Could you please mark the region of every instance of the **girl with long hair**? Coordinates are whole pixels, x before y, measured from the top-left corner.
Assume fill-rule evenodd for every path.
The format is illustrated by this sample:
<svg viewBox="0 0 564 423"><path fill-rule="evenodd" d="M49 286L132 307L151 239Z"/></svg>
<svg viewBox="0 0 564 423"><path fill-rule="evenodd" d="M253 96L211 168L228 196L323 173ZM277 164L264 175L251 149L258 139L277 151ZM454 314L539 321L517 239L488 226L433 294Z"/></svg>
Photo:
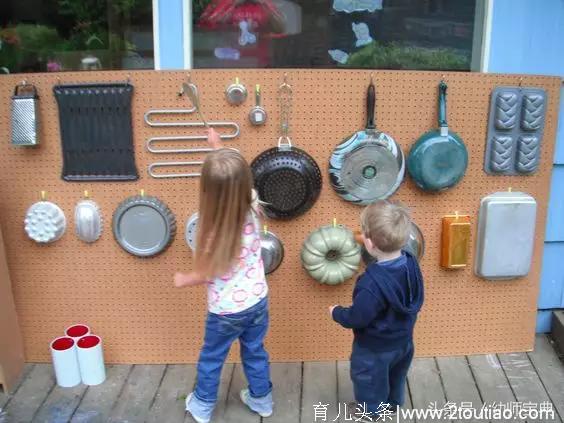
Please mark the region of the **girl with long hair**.
<svg viewBox="0 0 564 423"><path fill-rule="evenodd" d="M207 284L208 311L204 341L198 361L196 387L186 400L186 409L198 423L206 423L210 421L217 399L221 370L232 343L239 339L241 356L249 387L240 392L241 399L250 409L263 417L272 415L272 384L270 378L269 357L263 343L268 327L268 290L261 253L260 224L258 199L254 190L251 170L245 159L235 150L220 147L219 137L215 131L210 129L207 140L216 150L208 154L203 164L200 182L200 202L194 270L188 274L176 273L174 280L177 287Z"/></svg>

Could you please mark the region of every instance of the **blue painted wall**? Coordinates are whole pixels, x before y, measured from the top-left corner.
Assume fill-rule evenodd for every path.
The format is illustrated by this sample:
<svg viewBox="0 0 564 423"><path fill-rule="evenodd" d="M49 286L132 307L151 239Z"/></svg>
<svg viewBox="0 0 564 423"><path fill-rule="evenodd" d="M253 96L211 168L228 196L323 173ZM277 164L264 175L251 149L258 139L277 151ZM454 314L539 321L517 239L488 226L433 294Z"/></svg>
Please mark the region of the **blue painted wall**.
<svg viewBox="0 0 564 423"><path fill-rule="evenodd" d="M509 73L526 73L564 76L564 0L543 0L542 2L530 0L492 0L493 4L492 26L489 65L488 70L492 72ZM550 330L550 308L564 308L564 154L564 88L561 93L559 128L555 154L550 196L541 281L541 290L538 303L539 311L537 322L537 332L546 332Z"/></svg>
<svg viewBox="0 0 564 423"><path fill-rule="evenodd" d="M160 59L160 69L183 69L184 65L183 34L183 9L182 0L158 0L159 4L159 37Z"/></svg>

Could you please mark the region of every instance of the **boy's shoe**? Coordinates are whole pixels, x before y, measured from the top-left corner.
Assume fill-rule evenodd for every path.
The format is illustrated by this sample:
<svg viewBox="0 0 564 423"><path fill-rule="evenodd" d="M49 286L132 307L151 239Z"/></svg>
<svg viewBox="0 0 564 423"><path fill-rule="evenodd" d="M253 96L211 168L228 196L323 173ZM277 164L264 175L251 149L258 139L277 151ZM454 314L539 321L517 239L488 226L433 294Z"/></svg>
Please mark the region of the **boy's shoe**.
<svg viewBox="0 0 564 423"><path fill-rule="evenodd" d="M198 415L198 411L197 408L193 402L191 405L191 401L193 397L193 392L187 396L185 404L186 405L185 409L192 417L197 423L208 423L212 420L208 417L206 417ZM197 397L194 397L195 401L197 401Z"/></svg>
<svg viewBox="0 0 564 423"><path fill-rule="evenodd" d="M240 397L242 402L252 411L258 414L262 417L265 418L269 417L273 414L271 394L269 394L263 398L263 400L251 397L249 389L244 389L240 391Z"/></svg>

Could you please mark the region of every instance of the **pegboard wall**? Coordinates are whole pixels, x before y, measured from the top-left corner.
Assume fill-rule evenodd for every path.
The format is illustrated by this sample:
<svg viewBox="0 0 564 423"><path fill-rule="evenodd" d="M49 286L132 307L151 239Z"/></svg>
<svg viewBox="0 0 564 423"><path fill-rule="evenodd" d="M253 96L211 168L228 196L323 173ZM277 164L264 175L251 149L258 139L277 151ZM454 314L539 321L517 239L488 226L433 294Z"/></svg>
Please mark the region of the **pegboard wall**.
<svg viewBox="0 0 564 423"><path fill-rule="evenodd" d="M184 240L184 226L188 217L198 209L198 179L155 180L147 175L148 163L164 160L193 160L201 157L182 155L161 156L147 153L144 142L151 136L202 133L202 129L150 128L143 122L143 114L150 109L189 107L187 99L176 96L181 84L188 77L186 72L139 71L128 74L134 87L133 118L136 162L141 176L138 182L64 182L61 178L62 161L58 117L52 86L60 83L124 81L128 72L41 74L26 75L27 81L36 85L40 94L41 144L37 149L15 148L10 145L10 97L23 75L0 76L0 94L4 105L0 123L3 140L0 150L0 220L5 241L16 303L28 362L49 360L49 342L72 323L85 322L104 338L106 361L125 363L176 363L197 361L206 313L205 287L180 290L173 288L172 278L174 271L191 269L192 254ZM526 177L486 176L483 167L489 99L494 86L519 84L519 76L447 72L449 126L460 135L468 147L470 160L466 177L453 190L433 195L418 190L408 176L393 198L403 201L424 233L427 248L422 263L427 297L415 331L418 356L532 350L537 300L560 84L560 78L522 76L522 85L547 89L548 105L539 173ZM294 89L291 136L296 146L308 151L323 169L324 184L320 199L308 213L290 221L269 221L268 226L282 238L287 253L281 267L269 277L271 322L267 345L273 361L348 359L352 333L334 323L327 312L330 304L349 304L355 279L335 287L322 286L304 273L299 260L301 244L311 231L336 219L356 231L361 208L340 200L330 187L327 174L328 159L335 145L365 124L365 93L372 73L376 84L376 126L396 138L406 153L420 134L437 126L437 86L443 74L431 72L288 70L288 81ZM482 196L510 188L532 194L538 202L535 251L529 277L505 282L484 281L474 276L472 264L463 270L449 271L439 268L441 217L456 211L472 215L474 243L479 203ZM209 120L233 120L241 125L241 136L227 144L238 148L248 160L277 143L279 113L275 95L285 72L280 70L193 70L191 79L199 88L203 112ZM142 190L165 201L177 217L178 231L172 246L160 256L143 260L130 255L117 245L111 232L111 216L121 200ZM39 199L41 189L65 211L69 225L63 238L52 245L37 245L26 237L22 224L27 207ZM102 238L89 246L74 236L74 207L86 189L100 205L105 220ZM269 119L265 127L251 127L247 114L254 103L253 86L259 82ZM229 106L224 97L224 88L238 76L251 93L243 106ZM237 348L232 349L231 360L237 360ZM205 141L185 145L205 146Z"/></svg>

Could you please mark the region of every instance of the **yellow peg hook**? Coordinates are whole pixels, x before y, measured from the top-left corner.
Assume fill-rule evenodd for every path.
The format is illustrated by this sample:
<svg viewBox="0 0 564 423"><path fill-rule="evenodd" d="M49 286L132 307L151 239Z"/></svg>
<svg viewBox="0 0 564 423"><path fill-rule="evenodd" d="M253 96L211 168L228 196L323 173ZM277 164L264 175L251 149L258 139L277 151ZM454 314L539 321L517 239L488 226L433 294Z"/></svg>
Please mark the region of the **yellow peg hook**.
<svg viewBox="0 0 564 423"><path fill-rule="evenodd" d="M90 196L89 192L87 191L89 190L84 190L84 198L88 199Z"/></svg>
<svg viewBox="0 0 564 423"><path fill-rule="evenodd" d="M263 225L263 229L265 236L268 232L268 228L267 225Z"/></svg>
<svg viewBox="0 0 564 423"><path fill-rule="evenodd" d="M337 227L337 219L335 216L333 219L333 227Z"/></svg>
<svg viewBox="0 0 564 423"><path fill-rule="evenodd" d="M41 191L40 196L41 196L41 200L44 201L46 201L47 197L47 195L46 191Z"/></svg>
<svg viewBox="0 0 564 423"><path fill-rule="evenodd" d="M146 190L142 189L140 191L140 196L143 197L145 196L145 191Z"/></svg>

